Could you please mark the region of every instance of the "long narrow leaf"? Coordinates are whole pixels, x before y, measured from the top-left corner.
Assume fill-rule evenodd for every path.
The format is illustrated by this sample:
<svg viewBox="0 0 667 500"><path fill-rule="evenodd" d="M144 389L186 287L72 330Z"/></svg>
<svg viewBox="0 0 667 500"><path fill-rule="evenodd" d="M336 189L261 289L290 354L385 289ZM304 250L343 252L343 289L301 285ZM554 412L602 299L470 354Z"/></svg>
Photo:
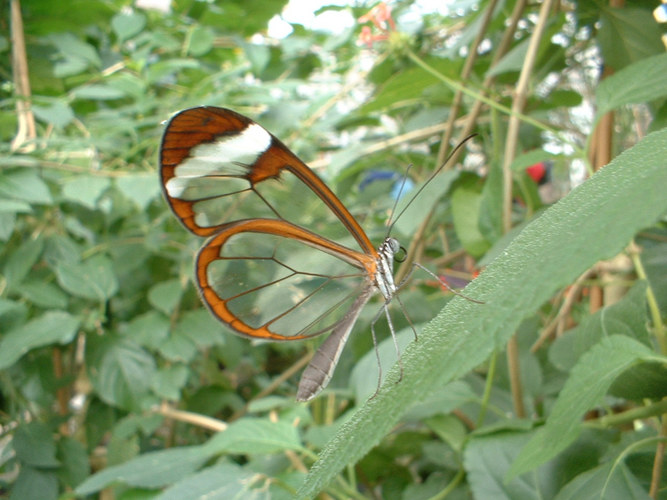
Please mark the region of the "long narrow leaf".
<svg viewBox="0 0 667 500"><path fill-rule="evenodd" d="M651 224L667 210L667 197L663 194L667 181L667 128L650 135L616 159L525 228L508 247L466 290L466 295L486 302L482 305L456 298L425 328L418 341L412 344L403 357L404 372L402 381L397 384L398 370L394 369L377 397L368 401L326 446L298 493L298 498L309 498L315 495L346 466L360 459L387 434L406 410L433 390L456 377L461 376L484 361L495 348L504 346L522 320L531 314L559 288L569 283L598 260L608 258L621 251L638 230Z"/></svg>

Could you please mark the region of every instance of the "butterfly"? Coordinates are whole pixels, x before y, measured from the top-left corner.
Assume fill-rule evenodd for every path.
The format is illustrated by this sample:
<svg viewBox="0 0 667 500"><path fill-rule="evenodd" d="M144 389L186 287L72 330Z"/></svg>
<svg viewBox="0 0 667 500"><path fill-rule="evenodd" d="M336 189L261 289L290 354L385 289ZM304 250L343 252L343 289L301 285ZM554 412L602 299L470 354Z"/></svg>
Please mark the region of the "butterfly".
<svg viewBox="0 0 667 500"><path fill-rule="evenodd" d="M195 282L203 302L213 315L239 335L250 338L277 341L292 341L329 333L302 374L296 397L297 401L309 401L329 383L344 346L361 311L372 295L379 293L384 301L384 312L391 322L386 306L395 296L400 286L393 281L393 262L401 248L397 239L387 236L377 250L354 217L322 180L278 139L252 120L229 109L204 106L184 110L173 116L166 126L160 150L161 183L164 195L172 211L185 227L196 235L208 237L196 256Z"/></svg>

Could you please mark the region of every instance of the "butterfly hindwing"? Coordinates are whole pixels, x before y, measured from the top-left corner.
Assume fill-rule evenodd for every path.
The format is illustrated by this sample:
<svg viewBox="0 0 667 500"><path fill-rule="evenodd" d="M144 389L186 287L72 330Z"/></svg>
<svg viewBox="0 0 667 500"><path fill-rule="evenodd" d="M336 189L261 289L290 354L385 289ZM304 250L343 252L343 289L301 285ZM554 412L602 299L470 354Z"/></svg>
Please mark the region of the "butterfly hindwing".
<svg viewBox="0 0 667 500"><path fill-rule="evenodd" d="M287 222L264 219L252 219L230 224L209 240L199 253L197 260L197 280L203 297L213 314L243 335L276 340L304 338L329 331L341 320L361 289L368 286L369 272L374 272L375 263L370 257L348 249Z"/></svg>

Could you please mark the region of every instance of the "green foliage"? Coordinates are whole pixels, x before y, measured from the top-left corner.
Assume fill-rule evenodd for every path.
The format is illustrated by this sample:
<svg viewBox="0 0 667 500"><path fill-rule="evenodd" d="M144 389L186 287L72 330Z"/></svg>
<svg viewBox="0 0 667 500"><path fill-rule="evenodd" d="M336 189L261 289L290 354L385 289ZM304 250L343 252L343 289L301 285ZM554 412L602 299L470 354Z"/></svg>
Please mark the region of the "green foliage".
<svg viewBox="0 0 667 500"><path fill-rule="evenodd" d="M36 121L36 136L14 142L24 116L17 113L19 78L10 62L13 38L1 34L0 169L0 498L94 498L104 492L119 498L312 498L323 490L335 498L649 498L665 498L666 467L654 468L655 450L667 427L666 238L667 135L664 78L667 62L650 1L622 9L600 8L597 3L575 2L572 12L553 12L541 27L538 23L539 2L526 8L505 52L496 56L515 3L500 1L483 29L490 2L460 2L455 17L420 9L411 2L396 4L384 31L373 25L364 44L358 42L363 22L334 32L292 23L292 33L277 41L266 37L268 22L284 8L286 1L176 2L169 13L140 8L124 1L69 1L65 16L58 2L23 0L22 9L31 95L28 100ZM377 322L377 356L368 331L381 303L373 300L363 312L325 395L306 405L294 402L299 364L318 341L256 344L234 335L202 306L193 283L193 258L201 243L177 222L162 199L157 160L163 124L176 110L202 104L230 107L257 120L313 166L357 217L374 244L384 237L395 181L369 181L377 171L406 172L419 190L440 162L443 125L452 116L454 140L465 126L477 133L396 222L392 232L420 262L465 292L448 301L438 281L417 269L400 294L411 323L394 308L400 364L385 321ZM601 131L590 133L608 111L616 114L610 163L591 176ZM517 81L531 55L531 37L542 28L524 106L511 114ZM312 215L312 200L297 196L283 184L283 213ZM317 14L343 13L356 20L374 5L323 6ZM550 163L545 192L526 173L526 167ZM470 48L480 29L487 30L480 49ZM507 342L516 342L517 356L505 358ZM616 72L599 81L601 64ZM616 299L595 302L596 290ZM472 51L478 58L468 67L465 57ZM521 122L516 136L510 115Z"/></svg>

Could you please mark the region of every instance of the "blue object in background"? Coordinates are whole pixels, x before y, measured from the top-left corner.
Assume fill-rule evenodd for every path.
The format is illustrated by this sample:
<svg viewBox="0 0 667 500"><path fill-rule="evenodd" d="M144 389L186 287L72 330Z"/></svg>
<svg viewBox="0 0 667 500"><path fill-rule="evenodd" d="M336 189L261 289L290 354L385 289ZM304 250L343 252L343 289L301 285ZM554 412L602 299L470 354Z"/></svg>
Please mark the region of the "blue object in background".
<svg viewBox="0 0 667 500"><path fill-rule="evenodd" d="M391 195L394 200L399 199L399 193L401 198L407 193L411 191L415 184L410 178L406 178L402 175L396 172L376 170L371 170L366 175L359 185L360 190L363 190L372 183L376 181L393 181L391 191ZM404 179L405 179L405 183L403 184Z"/></svg>

